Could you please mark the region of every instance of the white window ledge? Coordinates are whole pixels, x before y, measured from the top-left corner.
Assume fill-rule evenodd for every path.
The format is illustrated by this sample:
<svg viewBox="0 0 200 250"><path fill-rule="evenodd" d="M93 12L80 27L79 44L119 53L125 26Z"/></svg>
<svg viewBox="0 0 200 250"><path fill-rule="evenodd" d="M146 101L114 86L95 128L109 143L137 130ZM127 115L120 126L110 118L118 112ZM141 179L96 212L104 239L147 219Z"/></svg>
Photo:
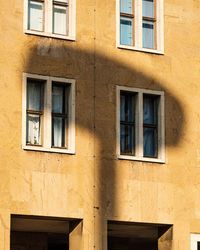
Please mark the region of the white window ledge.
<svg viewBox="0 0 200 250"><path fill-rule="evenodd" d="M25 34L29 34L34 35L47 37L54 38L62 39L66 40L75 41L75 37L71 36L60 35L58 34L48 33L36 31L30 30L25 30Z"/></svg>
<svg viewBox="0 0 200 250"><path fill-rule="evenodd" d="M149 53L156 54L164 55L164 52L159 50L149 49L145 48L141 48L133 46L123 45L117 45L117 48L131 50L145 52Z"/></svg>
<svg viewBox="0 0 200 250"><path fill-rule="evenodd" d="M70 154L75 154L75 151L66 149L56 148L47 148L39 146L32 146L24 145L21 147L25 150L34 151L49 152L55 153Z"/></svg>
<svg viewBox="0 0 200 250"><path fill-rule="evenodd" d="M164 164L165 162L165 160L157 158L142 157L138 157L126 155L118 155L117 157L120 161L120 159L125 160L139 161L146 162L159 163Z"/></svg>

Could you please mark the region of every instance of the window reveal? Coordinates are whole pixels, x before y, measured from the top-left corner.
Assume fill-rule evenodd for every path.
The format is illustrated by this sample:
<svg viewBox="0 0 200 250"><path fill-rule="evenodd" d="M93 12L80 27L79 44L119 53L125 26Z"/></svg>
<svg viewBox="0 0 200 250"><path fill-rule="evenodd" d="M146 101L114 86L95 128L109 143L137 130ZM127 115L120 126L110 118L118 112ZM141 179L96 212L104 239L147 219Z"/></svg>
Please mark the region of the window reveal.
<svg viewBox="0 0 200 250"><path fill-rule="evenodd" d="M75 38L75 0L25 0L25 21L24 19L25 24L24 29L25 27L25 33L34 34L43 36L47 36L60 38L74 40Z"/></svg>
<svg viewBox="0 0 200 250"><path fill-rule="evenodd" d="M117 28L117 43L118 47L146 51L148 52L163 53L164 48L163 47L164 42L163 41L163 0L117 0L117 8L119 12L117 22L118 27Z"/></svg>
<svg viewBox="0 0 200 250"><path fill-rule="evenodd" d="M74 146L75 134L75 119L74 86L74 80L70 79L59 78L29 74L24 74L23 110L24 117L23 122L23 148L25 149L69 153L74 153L75 145Z"/></svg>
<svg viewBox="0 0 200 250"><path fill-rule="evenodd" d="M118 130L117 149L119 158L136 160L157 161L164 161L164 93L160 91L154 91L142 89L123 87L117 86L117 99L118 97L117 106L117 132Z"/></svg>

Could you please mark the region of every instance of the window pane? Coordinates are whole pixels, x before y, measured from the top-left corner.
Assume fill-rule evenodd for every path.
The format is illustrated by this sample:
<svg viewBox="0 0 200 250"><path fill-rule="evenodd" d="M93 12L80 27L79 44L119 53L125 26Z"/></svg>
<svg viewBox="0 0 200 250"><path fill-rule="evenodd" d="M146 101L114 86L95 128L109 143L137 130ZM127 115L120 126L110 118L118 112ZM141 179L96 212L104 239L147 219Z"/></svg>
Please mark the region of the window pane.
<svg viewBox="0 0 200 250"><path fill-rule="evenodd" d="M64 35L67 35L68 33L68 6L64 6L54 5L53 8L53 33Z"/></svg>
<svg viewBox="0 0 200 250"><path fill-rule="evenodd" d="M154 47L154 22L152 21L144 21L143 19L143 46L144 48L148 48L153 49Z"/></svg>
<svg viewBox="0 0 200 250"><path fill-rule="evenodd" d="M40 116L38 115L31 114L27 114L27 131L26 140L28 144L33 144L37 145L41 144L40 141L40 126L41 128L40 121Z"/></svg>
<svg viewBox="0 0 200 250"><path fill-rule="evenodd" d="M120 151L121 153L134 155L134 149L135 139L134 126L132 125L125 125L121 124L120 129Z"/></svg>
<svg viewBox="0 0 200 250"><path fill-rule="evenodd" d="M39 31L43 31L43 3L34 1L29 1L28 12L28 29L33 30Z"/></svg>
<svg viewBox="0 0 200 250"><path fill-rule="evenodd" d="M66 147L66 138L67 132L66 134L67 126L67 115L69 95L69 86L54 82L52 88L52 146L55 147Z"/></svg>
<svg viewBox="0 0 200 250"><path fill-rule="evenodd" d="M125 121L125 100L126 96L122 94L120 96L120 119L121 121Z"/></svg>
<svg viewBox="0 0 200 250"><path fill-rule="evenodd" d="M133 13L132 8L132 0L121 0L120 3L120 12L125 13L132 14Z"/></svg>
<svg viewBox="0 0 200 250"><path fill-rule="evenodd" d="M148 17L154 18L154 0L143 0L142 4L142 8L143 16Z"/></svg>
<svg viewBox="0 0 200 250"><path fill-rule="evenodd" d="M143 141L144 147L143 151L144 149L144 156L147 157L157 157L157 133L155 128L144 128L144 132L143 137L144 135Z"/></svg>
<svg viewBox="0 0 200 250"><path fill-rule="evenodd" d="M27 108L28 110L41 111L43 108L43 83L31 80L28 80L27 87Z"/></svg>
<svg viewBox="0 0 200 250"><path fill-rule="evenodd" d="M143 105L143 120L144 124L152 124L156 125L157 123L157 98L154 96L145 96L144 94Z"/></svg>
<svg viewBox="0 0 200 250"><path fill-rule="evenodd" d="M133 95L130 95L125 93L121 93L120 98L120 119L121 121L134 122L135 116L135 99Z"/></svg>
<svg viewBox="0 0 200 250"><path fill-rule="evenodd" d="M64 110L64 104L63 106L64 99L63 101L64 95L64 88L63 86L59 86L53 85L52 92L52 112L57 113L62 113L64 112L63 108Z"/></svg>
<svg viewBox="0 0 200 250"><path fill-rule="evenodd" d="M61 117L54 117L52 122L53 128L53 139L52 146L57 147L64 147L65 145L65 119Z"/></svg>
<svg viewBox="0 0 200 250"><path fill-rule="evenodd" d="M121 17L120 20L120 44L127 45L131 45L133 44L132 39L133 27L133 23L131 18L129 18Z"/></svg>

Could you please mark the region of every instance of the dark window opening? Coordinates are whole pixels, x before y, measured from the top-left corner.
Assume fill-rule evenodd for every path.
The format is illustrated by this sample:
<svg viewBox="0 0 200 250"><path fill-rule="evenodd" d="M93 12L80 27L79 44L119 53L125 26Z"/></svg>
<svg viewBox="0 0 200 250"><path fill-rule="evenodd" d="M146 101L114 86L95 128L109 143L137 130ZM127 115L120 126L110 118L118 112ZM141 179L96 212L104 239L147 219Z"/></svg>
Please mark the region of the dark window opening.
<svg viewBox="0 0 200 250"><path fill-rule="evenodd" d="M30 216L26 216L12 215L11 220L11 228L10 249L13 250L70 250L70 241L73 245L73 236L79 234L82 230L76 230L80 225L81 220L75 219L61 219L46 217Z"/></svg>
<svg viewBox="0 0 200 250"><path fill-rule="evenodd" d="M171 246L172 236L172 226L170 225L142 223L120 222L108 221L108 250L160 250L162 249L171 250L172 244Z"/></svg>

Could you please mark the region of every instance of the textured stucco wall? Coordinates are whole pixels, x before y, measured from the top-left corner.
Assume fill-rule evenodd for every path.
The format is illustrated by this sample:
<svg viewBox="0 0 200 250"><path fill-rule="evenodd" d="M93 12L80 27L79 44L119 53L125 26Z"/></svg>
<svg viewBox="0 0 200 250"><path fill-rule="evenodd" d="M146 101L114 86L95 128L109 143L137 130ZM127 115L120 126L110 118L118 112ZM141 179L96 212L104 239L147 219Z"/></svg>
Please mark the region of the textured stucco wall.
<svg viewBox="0 0 200 250"><path fill-rule="evenodd" d="M199 86L200 54L199 34L200 24L200 6L197 0L190 1L166 0L164 4L165 24L165 55L160 55L117 49L115 24L116 22L115 1L97 0L77 0L77 40L74 42L23 34L23 0L0 0L1 5L0 12L0 66L0 139L0 250L9 250L10 214L40 215L83 219L83 249L106 249L106 227L107 219L114 220L173 224L173 250L189 250L189 232L200 232L200 157L199 100L200 90ZM22 93L22 72L70 78L76 79L76 155L71 155L26 151L21 149ZM116 160L116 85L139 87L165 91L166 157L166 164L158 164L121 160Z"/></svg>

